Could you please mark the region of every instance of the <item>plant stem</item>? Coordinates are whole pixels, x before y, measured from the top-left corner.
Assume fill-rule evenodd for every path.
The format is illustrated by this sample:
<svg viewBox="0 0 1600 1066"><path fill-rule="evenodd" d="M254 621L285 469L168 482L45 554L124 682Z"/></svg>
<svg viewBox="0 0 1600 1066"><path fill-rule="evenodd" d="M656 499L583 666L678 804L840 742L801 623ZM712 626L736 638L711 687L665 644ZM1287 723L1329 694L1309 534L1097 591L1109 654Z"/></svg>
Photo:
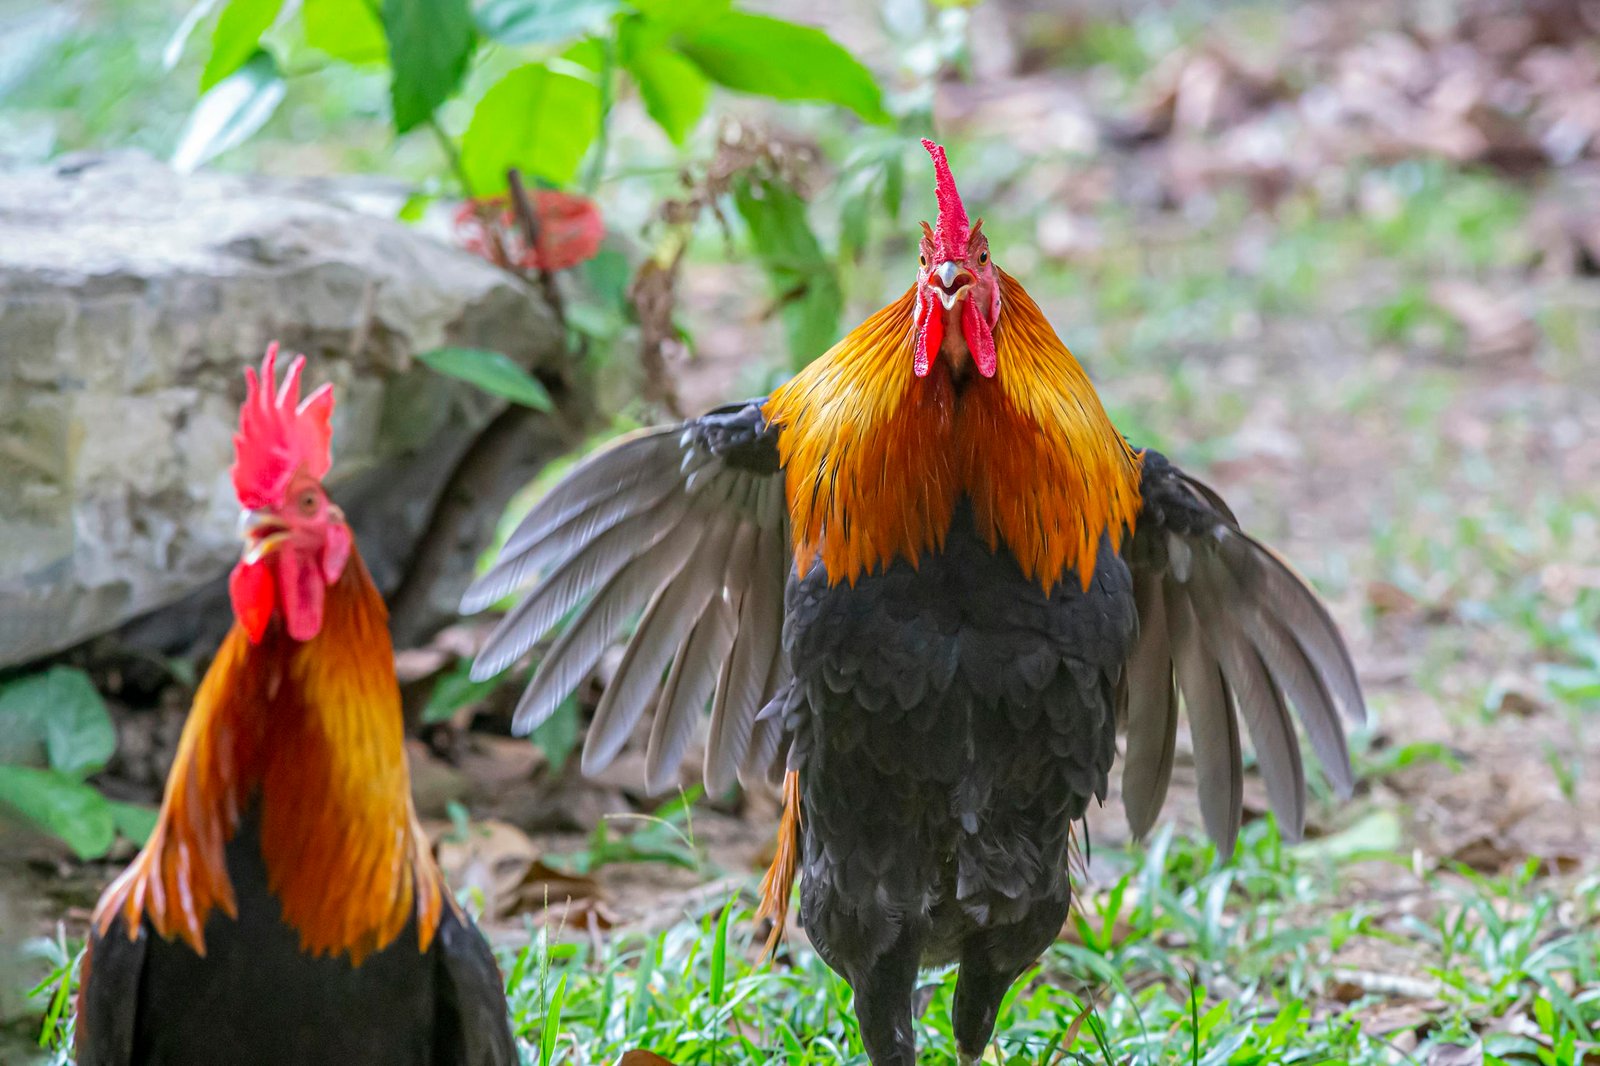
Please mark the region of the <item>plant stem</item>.
<svg viewBox="0 0 1600 1066"><path fill-rule="evenodd" d="M602 62L600 70L601 114L600 125L593 154L584 184L584 192L593 197L602 179L609 145L609 125L614 102L614 93L616 38L615 33L602 39Z"/></svg>
<svg viewBox="0 0 1600 1066"><path fill-rule="evenodd" d="M430 115L427 124L437 139L451 169L461 187L462 195L469 200L475 198L471 183L464 168L459 151L451 138L439 122L436 115Z"/></svg>

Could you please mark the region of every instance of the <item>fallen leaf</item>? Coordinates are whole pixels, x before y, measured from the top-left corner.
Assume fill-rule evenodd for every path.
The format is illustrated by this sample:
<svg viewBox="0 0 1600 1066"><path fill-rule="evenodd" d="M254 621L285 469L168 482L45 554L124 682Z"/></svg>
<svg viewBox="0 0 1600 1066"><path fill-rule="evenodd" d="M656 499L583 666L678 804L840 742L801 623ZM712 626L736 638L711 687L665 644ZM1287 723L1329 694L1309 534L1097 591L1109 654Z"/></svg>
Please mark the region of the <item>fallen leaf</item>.
<svg viewBox="0 0 1600 1066"><path fill-rule="evenodd" d="M516 827L497 819L468 824L464 836L449 831L454 827L446 825L438 827L435 846L436 859L454 889L476 889L482 894L491 917L500 917L513 912L518 893L529 871L538 865L538 849L525 833Z"/></svg>
<svg viewBox="0 0 1600 1066"><path fill-rule="evenodd" d="M1426 1066L1483 1066L1484 1058L1482 1043L1476 1043L1470 1046L1446 1044L1436 1046L1429 1053Z"/></svg>
<svg viewBox="0 0 1600 1066"><path fill-rule="evenodd" d="M641 1049L634 1049L624 1053L617 1061L616 1066L676 1066L671 1061L660 1055L653 1052Z"/></svg>

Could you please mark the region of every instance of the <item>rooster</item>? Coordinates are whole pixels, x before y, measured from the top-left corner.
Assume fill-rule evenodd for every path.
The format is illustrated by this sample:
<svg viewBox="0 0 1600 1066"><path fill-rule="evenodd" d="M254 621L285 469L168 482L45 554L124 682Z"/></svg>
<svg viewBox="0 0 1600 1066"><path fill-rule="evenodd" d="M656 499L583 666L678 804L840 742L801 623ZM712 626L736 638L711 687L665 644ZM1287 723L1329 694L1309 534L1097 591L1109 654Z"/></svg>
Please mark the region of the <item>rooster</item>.
<svg viewBox="0 0 1600 1066"><path fill-rule="evenodd" d="M1169 788L1181 693L1187 712L1205 827L1228 854L1241 824L1241 716L1283 833L1298 838L1305 820L1305 779L1291 705L1334 786L1346 793L1352 784L1341 718L1362 720L1365 707L1343 639L1312 591L1276 556L1244 532L1219 496L1153 451L1130 448L1106 415L1088 378L1018 281L996 266L980 221L970 222L941 146L924 141L934 163L937 221L922 226L915 284L771 395L628 437L577 466L532 510L463 604L476 611L544 574L490 635L474 667L481 678L500 672L567 619L518 705L516 725L535 727L590 673L623 624L643 610L586 736L583 769L604 768L649 715L645 775L652 790L669 786L706 703L711 707L703 774L713 792L750 778L782 775L785 804L777 856L763 885L763 910L781 929L796 874L802 875L800 921L817 951L853 988L862 1041L875 1066L914 1063L913 992L919 967L957 963L953 1029L962 1061L975 1062L992 1036L1001 997L1056 937L1068 913L1071 828L1107 790L1119 726L1126 733L1121 786L1133 833L1149 830Z"/></svg>
<svg viewBox="0 0 1600 1066"><path fill-rule="evenodd" d="M299 401L302 356L277 386L273 345L257 375L249 369L232 470L245 546L228 584L236 620L195 695L150 840L128 868L106 889L95 909L82 971L77 1034L79 1066L266 1064L510 1066L518 1061L499 973L486 941L450 898L413 808L386 608L321 480L329 468L333 393L326 385Z"/></svg>

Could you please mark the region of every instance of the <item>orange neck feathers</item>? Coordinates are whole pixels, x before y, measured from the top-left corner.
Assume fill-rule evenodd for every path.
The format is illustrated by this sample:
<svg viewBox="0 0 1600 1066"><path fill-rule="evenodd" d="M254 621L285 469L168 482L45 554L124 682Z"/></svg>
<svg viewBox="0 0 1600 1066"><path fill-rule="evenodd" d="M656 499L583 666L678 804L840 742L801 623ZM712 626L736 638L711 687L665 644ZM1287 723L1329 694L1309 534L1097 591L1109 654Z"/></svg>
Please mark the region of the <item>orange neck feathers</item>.
<svg viewBox="0 0 1600 1066"><path fill-rule="evenodd" d="M132 937L146 918L162 937L179 937L204 955L204 926L213 908L238 917L224 850L247 810L256 810L269 891L281 902L283 920L299 932L302 950L313 955L348 954L353 964L391 943L415 914L421 951L428 949L447 897L412 804L400 705L384 603L358 556L352 555L339 580L327 590L323 627L314 639L296 644L276 621L256 646L237 623L230 631L197 694L169 777L157 825L143 851L102 897L93 920L102 936L120 913Z"/></svg>
<svg viewBox="0 0 1600 1066"><path fill-rule="evenodd" d="M1103 534L1118 549L1140 506L1138 459L1109 420L1087 376L1019 283L1001 271L1001 312L994 330L998 371L992 380L971 380L960 390L948 371L917 379L912 372L914 289L878 312L771 396L763 413L783 428L779 439L797 564L803 573L820 556L831 582L853 581L902 557L916 565L924 553L941 549L959 499L970 498L978 530L994 549L1003 543L1027 575L1048 590L1072 570L1087 589Z"/></svg>

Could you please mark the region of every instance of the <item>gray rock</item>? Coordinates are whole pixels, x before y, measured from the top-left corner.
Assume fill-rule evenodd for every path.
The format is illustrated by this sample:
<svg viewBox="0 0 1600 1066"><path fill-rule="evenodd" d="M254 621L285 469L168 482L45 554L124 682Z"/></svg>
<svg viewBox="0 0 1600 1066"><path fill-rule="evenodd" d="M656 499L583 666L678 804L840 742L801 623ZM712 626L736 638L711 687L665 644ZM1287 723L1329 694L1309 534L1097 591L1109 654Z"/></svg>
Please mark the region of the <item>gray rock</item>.
<svg viewBox="0 0 1600 1066"><path fill-rule="evenodd" d="M153 623L152 642L171 646L197 634L199 608L237 557L236 504L227 475L244 365L258 361L271 339L310 357L308 381L333 381L338 392L331 492L345 504L368 562L386 589L399 584L416 541L457 461L503 405L412 362L414 354L447 344L498 349L527 366L558 370L562 346L558 323L532 286L398 222L353 212L314 184L209 173L182 177L145 157L120 155L68 161L46 168L0 172L0 668L60 650L168 605L185 605ZM444 569L459 587L465 564ZM456 589L444 589L431 599L445 603Z"/></svg>

